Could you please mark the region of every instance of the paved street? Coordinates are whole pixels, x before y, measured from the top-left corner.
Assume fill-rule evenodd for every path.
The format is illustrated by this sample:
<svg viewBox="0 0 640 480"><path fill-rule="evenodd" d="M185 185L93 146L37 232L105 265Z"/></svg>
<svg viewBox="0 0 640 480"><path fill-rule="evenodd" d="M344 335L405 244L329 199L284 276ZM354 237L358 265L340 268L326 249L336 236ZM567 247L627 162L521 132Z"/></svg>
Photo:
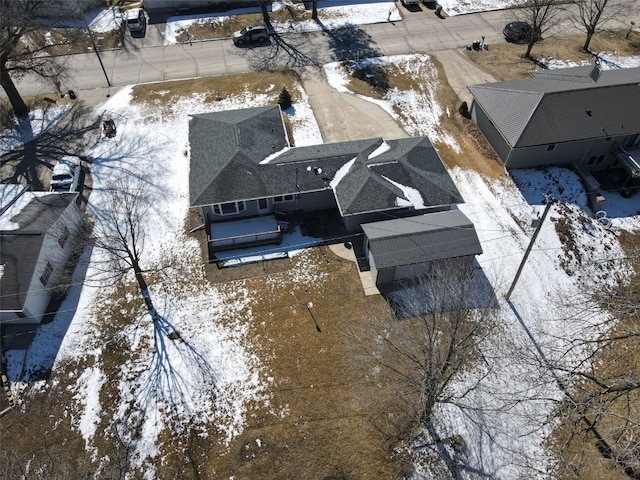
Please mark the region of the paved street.
<svg viewBox="0 0 640 480"><path fill-rule="evenodd" d="M415 53L434 53L443 63L449 82L461 98L466 99L466 84L492 80L476 67L471 67L460 52L467 45L484 35L488 45L504 42L501 31L505 23L513 19L512 11L497 11L456 16L440 19L427 9L412 13L400 7L405 20L323 32L283 34L279 41L272 41L270 45L252 48L236 48L228 38L166 46L162 45L163 23L150 23L145 38L138 39L127 36L123 48L94 53L73 55L67 57L73 80L63 88L82 92L81 99L90 105L101 100L121 86L132 84L181 79L243 72L261 69L318 65L332 61L373 56ZM22 96L42 93L42 84L27 76L16 83ZM548 35L578 32L566 19ZM623 29L633 19L624 17L618 27ZM640 24L640 18L635 18L636 24Z"/></svg>

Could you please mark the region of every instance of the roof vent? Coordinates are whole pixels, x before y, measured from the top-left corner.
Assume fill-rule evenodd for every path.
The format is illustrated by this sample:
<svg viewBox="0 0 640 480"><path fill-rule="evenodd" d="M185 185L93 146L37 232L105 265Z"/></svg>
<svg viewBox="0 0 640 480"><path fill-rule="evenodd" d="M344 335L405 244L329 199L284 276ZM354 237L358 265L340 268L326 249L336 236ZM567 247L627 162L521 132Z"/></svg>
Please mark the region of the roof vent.
<svg viewBox="0 0 640 480"><path fill-rule="evenodd" d="M590 117L592 116L592 111L590 110L586 110L586 114Z"/></svg>

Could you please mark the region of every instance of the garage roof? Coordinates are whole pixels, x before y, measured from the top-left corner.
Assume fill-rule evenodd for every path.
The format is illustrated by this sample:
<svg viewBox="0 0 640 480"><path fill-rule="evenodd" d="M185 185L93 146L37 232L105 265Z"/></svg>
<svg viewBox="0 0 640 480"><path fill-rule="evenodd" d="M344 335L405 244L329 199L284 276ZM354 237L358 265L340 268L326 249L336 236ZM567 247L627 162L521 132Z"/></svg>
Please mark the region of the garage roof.
<svg viewBox="0 0 640 480"><path fill-rule="evenodd" d="M472 222L459 210L453 210L366 224L361 225L369 242L369 250L373 256L376 268L381 269L409 265L438 260L482 254L482 249Z"/></svg>

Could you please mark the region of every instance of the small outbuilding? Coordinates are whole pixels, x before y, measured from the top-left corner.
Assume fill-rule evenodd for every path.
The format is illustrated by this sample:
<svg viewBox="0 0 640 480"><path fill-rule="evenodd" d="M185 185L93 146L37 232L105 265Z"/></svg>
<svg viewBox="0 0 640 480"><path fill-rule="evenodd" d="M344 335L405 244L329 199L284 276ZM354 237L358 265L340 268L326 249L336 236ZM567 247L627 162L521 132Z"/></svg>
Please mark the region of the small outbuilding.
<svg viewBox="0 0 640 480"><path fill-rule="evenodd" d="M381 286L425 276L454 267L459 271L460 267L467 268L473 263L475 256L483 252L472 222L460 210L453 210L371 223L361 225L365 235L364 251L369 260L371 273L377 286Z"/></svg>

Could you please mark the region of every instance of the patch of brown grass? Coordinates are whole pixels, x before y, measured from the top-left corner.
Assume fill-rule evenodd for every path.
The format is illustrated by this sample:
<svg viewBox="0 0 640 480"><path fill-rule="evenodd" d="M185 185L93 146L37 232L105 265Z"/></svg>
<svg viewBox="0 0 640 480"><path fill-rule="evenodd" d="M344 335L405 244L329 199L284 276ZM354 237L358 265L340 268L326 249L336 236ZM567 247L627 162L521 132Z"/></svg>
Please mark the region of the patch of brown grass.
<svg viewBox="0 0 640 480"><path fill-rule="evenodd" d="M620 231L619 241L635 269L628 283L618 285L602 308L608 309L616 320L610 332L603 332L603 338L616 338L616 341L599 350L591 361L592 367L588 374L608 385L618 385L635 381L640 360L640 346L637 339L638 326L637 301L640 290L640 270L638 270L637 254L640 243L640 232ZM564 479L598 480L602 478L621 480L629 478L620 465L610 458L605 458L596 446L596 438L582 421L572 405L565 405L566 410L562 411L564 420L548 439L549 449L557 455L557 478ZM636 407L640 402L640 392L635 389L624 395L604 394L602 403L595 402L596 395L604 390L587 381L579 381L575 386L574 398L581 399L595 395L584 413L592 421L597 421L596 430L619 454L630 437L622 434L636 436L640 415ZM627 455L636 456L637 452L627 450Z"/></svg>
<svg viewBox="0 0 640 480"><path fill-rule="evenodd" d="M284 71L268 71L254 72L250 75L242 74L237 74L150 84L141 84L134 87L132 93L132 102L140 104L146 104L150 106L169 110L171 105L182 98L193 95L203 95L203 103L213 103L238 94L244 92L268 94L273 96L272 104L276 104L283 86L290 92L294 104L297 100L298 91L295 85L299 83L299 76L295 71L286 70Z"/></svg>
<svg viewBox="0 0 640 480"><path fill-rule="evenodd" d="M248 13L243 15L233 16L225 16L222 21L214 17L191 25L176 36L176 40L181 43L185 43L190 41L215 39L231 37L233 33L240 30L246 26L253 25L264 25L264 20L261 13ZM301 8L287 6L285 8L269 13L269 17L272 22L280 21L284 22L289 20L294 21L299 21L310 18L310 13Z"/></svg>
<svg viewBox="0 0 640 480"><path fill-rule="evenodd" d="M446 143L436 143L437 150L444 163L450 168L456 166L475 170L490 178L501 178L505 176L505 171L495 152L475 123L459 114L459 97L446 81L446 77L443 67L437 59L432 56L431 63L436 68L439 81L436 95L439 104L448 115L443 115L440 120L442 130L452 135L461 147L459 152ZM388 88L396 88L402 91L414 90L423 92L425 79L413 72L408 73L395 65L383 64L369 66L349 76L348 89L356 94L379 99L383 98Z"/></svg>
<svg viewBox="0 0 640 480"><path fill-rule="evenodd" d="M488 51L465 51L466 55L472 60L500 80L514 80L528 77L531 71L539 68L533 61L523 58L527 46L505 43L491 44ZM584 35L574 35L560 39L554 38L546 38L534 46L531 53L534 58L539 61L547 61L551 59L559 59L578 63L585 62L592 64L594 60L594 56L581 50L585 39ZM640 50L640 33L632 32L626 40L626 31L605 31L594 36L590 46L591 52L615 52L621 55L637 55Z"/></svg>
<svg viewBox="0 0 640 480"><path fill-rule="evenodd" d="M321 267L327 279L311 285L292 282L288 272L248 279L243 285L253 292L251 309L256 320L249 327L265 369L273 379L272 397L267 408L260 408L250 415L249 425L224 456L209 456L208 469L214 469L220 477L297 479L302 478L396 478L398 465L391 458L391 440L376 428L375 418L388 407L383 399L388 397L384 384L379 384L372 375L374 364L370 358L364 358L347 330L366 321L367 313L380 306L381 298L364 296L354 263L336 257L327 250L314 249L305 253L306 261ZM302 260L296 257L290 261L294 264ZM314 305L307 309L308 301Z"/></svg>

